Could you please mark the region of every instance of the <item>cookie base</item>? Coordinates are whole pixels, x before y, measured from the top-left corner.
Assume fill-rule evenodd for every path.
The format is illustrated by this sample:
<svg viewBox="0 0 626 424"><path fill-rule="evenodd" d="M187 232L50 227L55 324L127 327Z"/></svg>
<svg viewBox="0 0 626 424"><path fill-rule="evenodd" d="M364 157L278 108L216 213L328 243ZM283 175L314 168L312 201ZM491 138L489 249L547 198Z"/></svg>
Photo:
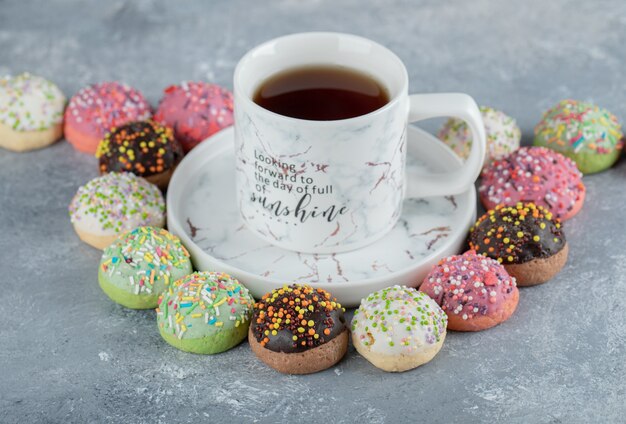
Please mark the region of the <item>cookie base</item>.
<svg viewBox="0 0 626 424"><path fill-rule="evenodd" d="M63 134L63 124L59 123L47 129L40 131L17 131L7 125L0 123L0 147L16 152L23 152L40 149L49 146L61 138Z"/></svg>
<svg viewBox="0 0 626 424"><path fill-rule="evenodd" d="M505 265L504 266L507 271L511 276L516 278L517 285L523 287L536 285L545 283L554 277L558 273L559 273L567 261L569 249L568 243L565 243L564 247L557 253L547 258L538 258L525 263Z"/></svg>
<svg viewBox="0 0 626 424"><path fill-rule="evenodd" d="M115 241L120 235L96 235L83 230L74 225L74 229L77 234L82 241L98 249L103 250Z"/></svg>
<svg viewBox="0 0 626 424"><path fill-rule="evenodd" d="M113 301L127 308L134 309L155 309L158 305L158 294L134 294L118 287L108 281L107 277L99 268L98 275L98 282L103 292Z"/></svg>
<svg viewBox="0 0 626 424"><path fill-rule="evenodd" d="M166 331L159 325L159 331L163 339L172 346L182 351L199 354L215 354L224 352L240 344L246 337L249 325L249 321L231 329L224 329L213 335L207 336L200 338L184 338L179 339L176 335Z"/></svg>
<svg viewBox="0 0 626 424"><path fill-rule="evenodd" d="M162 192L166 192L171 178L175 169L176 169L177 164L170 169L160 173L145 177L144 178L153 184L159 187Z"/></svg>
<svg viewBox="0 0 626 424"><path fill-rule="evenodd" d="M477 315L470 319L464 320L461 315L448 313L448 330L468 332L482 331L495 326L509 319L517 307L519 300L519 290L514 290L511 297L507 302L503 304L501 309L494 315Z"/></svg>
<svg viewBox="0 0 626 424"><path fill-rule="evenodd" d="M76 129L71 125L66 123L64 129L65 137L72 146L77 150L81 152L90 154L95 155L97 148L100 141L100 137L84 133Z"/></svg>
<svg viewBox="0 0 626 424"><path fill-rule="evenodd" d="M346 354L348 345L348 331L347 329L328 342L321 345L305 351L292 353L276 352L263 347L256 339L250 329L248 333L248 340L252 350L259 359L267 365L275 370L285 374L309 374L318 372L326 369L338 363Z"/></svg>
<svg viewBox="0 0 626 424"><path fill-rule="evenodd" d="M378 368L388 372L404 372L418 367L432 360L440 350L444 342L446 333L444 333L439 342L431 345L424 346L421 351L415 354L411 355L400 354L396 355L387 355L371 351L369 347L362 344L358 338L353 335L352 338L353 344L360 355Z"/></svg>

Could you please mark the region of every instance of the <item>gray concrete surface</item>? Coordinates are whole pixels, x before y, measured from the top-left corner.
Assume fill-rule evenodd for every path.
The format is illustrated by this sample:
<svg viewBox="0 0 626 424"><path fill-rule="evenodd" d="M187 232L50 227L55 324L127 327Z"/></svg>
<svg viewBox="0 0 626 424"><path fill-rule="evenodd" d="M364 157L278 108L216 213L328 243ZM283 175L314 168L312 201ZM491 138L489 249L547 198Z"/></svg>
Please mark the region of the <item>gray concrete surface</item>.
<svg viewBox="0 0 626 424"><path fill-rule="evenodd" d="M110 302L95 282L99 252L81 243L73 232L65 209L78 186L96 175L96 160L74 151L65 141L50 148L27 154L0 153L0 422L300 422L450 422L589 423L623 422L626 415L626 237L624 226L626 159L608 172L584 178L589 192L583 212L565 226L572 251L565 271L547 285L522 290L519 309L509 322L479 334L449 334L442 352L430 364L404 374L386 374L372 367L352 349L338 366L309 377L280 376L257 361L246 344L218 356L197 356L177 351L159 340L153 312L128 311ZM86 83L119 78L139 88L156 104L164 86L185 79L206 79L232 87L231 73L238 58L255 44L278 35L307 30L338 30L371 37L394 49L408 64L413 92L465 91L481 103L502 109L518 119L527 143L543 109L567 97L596 101L626 120L626 4L622 1L370 1L290 0L270 2L218 1L0 1L0 74L27 70L51 78L70 96Z"/></svg>

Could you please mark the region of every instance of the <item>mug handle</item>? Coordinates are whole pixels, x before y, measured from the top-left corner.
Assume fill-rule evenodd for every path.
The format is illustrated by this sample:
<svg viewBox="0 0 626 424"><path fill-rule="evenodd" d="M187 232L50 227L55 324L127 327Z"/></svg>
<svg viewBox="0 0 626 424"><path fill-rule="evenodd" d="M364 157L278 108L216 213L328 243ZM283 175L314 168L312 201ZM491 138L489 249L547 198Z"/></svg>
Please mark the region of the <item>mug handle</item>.
<svg viewBox="0 0 626 424"><path fill-rule="evenodd" d="M437 93L435 94L415 94L409 96L409 122L414 122L430 118L450 116L464 120L470 129L472 137L472 144L470 154L462 167L453 172L422 175L412 175L410 171L407 176L407 186L406 197L415 198L432 196L453 195L465 192L473 184L480 174L485 157L486 147L486 141L485 130L482 116L476 103L469 95L461 93Z"/></svg>

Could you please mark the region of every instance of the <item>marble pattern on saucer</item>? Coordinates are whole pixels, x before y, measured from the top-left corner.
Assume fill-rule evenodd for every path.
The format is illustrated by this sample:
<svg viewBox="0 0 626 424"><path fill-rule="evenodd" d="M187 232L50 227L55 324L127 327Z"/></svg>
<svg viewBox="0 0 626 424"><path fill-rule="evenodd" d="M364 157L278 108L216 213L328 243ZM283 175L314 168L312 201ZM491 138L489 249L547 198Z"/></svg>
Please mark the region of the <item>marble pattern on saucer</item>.
<svg viewBox="0 0 626 424"><path fill-rule="evenodd" d="M232 129L226 129L195 148L179 166L172 180L168 194L168 225L171 231L180 236L191 252L196 268L228 272L240 279L257 296L277 285L294 281L319 284L335 293L346 293L339 298L350 304L358 304L357 291L362 297L371 291L396 283L416 285L433 263L443 256L454 253L461 249L468 229L476 215L475 188L460 195L405 200L400 220L391 232L375 243L359 250L331 255L302 254L276 247L260 239L245 227L237 210L235 184L235 164ZM408 130L408 153L407 166L423 172L457 168L460 162L448 148L425 131L412 127ZM356 291L345 291L353 286Z"/></svg>

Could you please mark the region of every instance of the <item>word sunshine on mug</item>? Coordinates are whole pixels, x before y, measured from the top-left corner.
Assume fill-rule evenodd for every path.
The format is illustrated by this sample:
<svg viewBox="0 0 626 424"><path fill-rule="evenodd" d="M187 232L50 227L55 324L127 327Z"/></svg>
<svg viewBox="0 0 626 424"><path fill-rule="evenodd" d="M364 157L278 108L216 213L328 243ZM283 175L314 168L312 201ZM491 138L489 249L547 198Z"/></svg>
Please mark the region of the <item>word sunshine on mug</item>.
<svg viewBox="0 0 626 424"><path fill-rule="evenodd" d="M286 205L280 200L271 201L265 196L253 192L250 198L251 202L255 202L262 206L263 208L277 217L294 217L302 223L306 222L310 218L323 218L328 222L332 222L340 215L345 214L349 209L345 206L332 205L323 210L319 210L318 206L309 207L311 202L312 196L307 193L302 195L295 206Z"/></svg>

